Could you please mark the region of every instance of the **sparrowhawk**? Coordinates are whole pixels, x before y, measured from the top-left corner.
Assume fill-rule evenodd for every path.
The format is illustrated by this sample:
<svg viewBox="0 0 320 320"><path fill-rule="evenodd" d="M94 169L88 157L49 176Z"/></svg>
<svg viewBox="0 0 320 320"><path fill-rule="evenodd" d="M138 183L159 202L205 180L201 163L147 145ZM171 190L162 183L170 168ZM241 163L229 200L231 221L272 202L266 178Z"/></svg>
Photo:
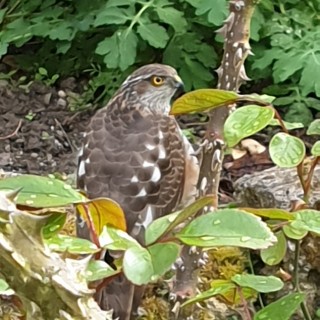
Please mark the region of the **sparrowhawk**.
<svg viewBox="0 0 320 320"><path fill-rule="evenodd" d="M128 233L142 243L145 229L153 220L171 212L194 197L198 174L198 164L192 148L188 141L183 135L174 117L169 115L171 100L183 84L175 69L167 65L151 64L139 68L128 77L106 106L98 111L91 120L84 138L84 145L79 158L78 175L78 187L86 192L88 198L108 197L118 202L125 212ZM113 309L116 316L123 320L130 319L130 314L137 306L141 297L139 290L135 287L123 275L114 279L103 289L99 296L98 302L103 309ZM78 234L83 237L85 233L78 225Z"/></svg>

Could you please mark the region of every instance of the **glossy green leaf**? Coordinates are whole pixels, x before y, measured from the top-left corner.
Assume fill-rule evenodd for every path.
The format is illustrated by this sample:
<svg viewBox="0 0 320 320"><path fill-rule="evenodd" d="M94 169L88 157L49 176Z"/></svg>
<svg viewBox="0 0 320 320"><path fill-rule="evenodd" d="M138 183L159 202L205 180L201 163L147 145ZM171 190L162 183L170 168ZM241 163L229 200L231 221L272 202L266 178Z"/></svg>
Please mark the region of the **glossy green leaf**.
<svg viewBox="0 0 320 320"><path fill-rule="evenodd" d="M119 251L126 250L132 247L140 247L140 244L133 238L130 235L123 231L119 229L114 228L110 226L104 226L102 232L99 237L99 242L101 247L106 248L112 250L121 250Z"/></svg>
<svg viewBox="0 0 320 320"><path fill-rule="evenodd" d="M272 108L262 107L254 105L250 105L239 108L228 117L225 123L224 128L224 136L227 143L229 147L233 147L238 143L244 138L250 136L266 127L274 117L274 111Z"/></svg>
<svg viewBox="0 0 320 320"><path fill-rule="evenodd" d="M236 288L236 286L232 281L228 280L218 280L219 282L212 288L197 295L193 298L188 300L184 303L182 304L182 308L183 307L190 304L206 300L217 295L221 295L227 293Z"/></svg>
<svg viewBox="0 0 320 320"><path fill-rule="evenodd" d="M311 150L311 154L315 156L320 156L320 141L316 141L314 145L313 145Z"/></svg>
<svg viewBox="0 0 320 320"><path fill-rule="evenodd" d="M282 120L284 121L282 121L284 125L287 130L292 130L302 128L305 126L301 123L295 122L289 122ZM272 119L269 124L269 125L274 126L280 126L280 123L278 119Z"/></svg>
<svg viewBox="0 0 320 320"><path fill-rule="evenodd" d="M186 222L188 218L192 217L194 215L205 206L212 203L212 196L208 196L197 200L182 210L165 216L155 220L147 228L145 234L146 246L154 242L158 239L163 235L173 230L177 226L183 222Z"/></svg>
<svg viewBox="0 0 320 320"><path fill-rule="evenodd" d="M147 249L140 246L134 246L125 251L123 261L123 269L126 276L131 282L137 285L143 285L156 280L168 270L176 260L178 256L179 250L179 245L172 243L161 243L148 247Z"/></svg>
<svg viewBox="0 0 320 320"><path fill-rule="evenodd" d="M243 207L245 208L239 208L239 209L249 212L258 216L265 217L276 220L276 219L285 220L292 220L294 219L294 215L291 213L285 210L276 208L249 208Z"/></svg>
<svg viewBox="0 0 320 320"><path fill-rule="evenodd" d="M175 236L185 244L203 247L226 246L236 246L255 249L261 249L266 248L273 244L276 240L275 236L263 221L254 215L237 209L223 209L196 218Z"/></svg>
<svg viewBox="0 0 320 320"><path fill-rule="evenodd" d="M53 251L62 252L68 252L74 254L89 254L94 253L100 251L100 249L96 247L96 245L88 240L59 234L44 240L45 244Z"/></svg>
<svg viewBox="0 0 320 320"><path fill-rule="evenodd" d="M42 232L43 237L46 239L50 238L62 229L66 221L67 215L66 213L62 213L56 212L58 213L52 213L47 222L45 226L43 227Z"/></svg>
<svg viewBox="0 0 320 320"><path fill-rule="evenodd" d="M4 279L0 279L0 295L13 295L15 292L12 290Z"/></svg>
<svg viewBox="0 0 320 320"><path fill-rule="evenodd" d="M173 104L171 110L171 114L175 115L184 114L195 112L201 112L220 107L229 105L235 103L239 96L235 92L216 89L200 89L188 93L177 99Z"/></svg>
<svg viewBox="0 0 320 320"><path fill-rule="evenodd" d="M242 287L248 287L253 289L257 291L258 292L265 293L274 292L282 289L284 285L282 281L278 278L273 276L264 276L248 274L237 274L233 276L231 280L235 282L238 285Z"/></svg>
<svg viewBox="0 0 320 320"><path fill-rule="evenodd" d="M284 234L282 230L275 234L277 238L277 242L268 248L261 250L261 257L264 263L271 266L280 263L284 257L286 253L287 247L287 242Z"/></svg>
<svg viewBox="0 0 320 320"><path fill-rule="evenodd" d="M314 119L316 120L312 121L307 130L307 134L310 135L320 135L320 119Z"/></svg>
<svg viewBox="0 0 320 320"><path fill-rule="evenodd" d="M303 239L308 233L308 231L300 229L294 228L290 223L289 225L285 225L283 228L284 234L289 238L297 240Z"/></svg>
<svg viewBox="0 0 320 320"><path fill-rule="evenodd" d="M303 160L305 156L305 146L302 140L296 137L290 135L286 133L280 132L275 135L271 140L269 146L269 150L270 156L273 162L280 167L285 168L295 167L300 164Z"/></svg>
<svg viewBox="0 0 320 320"><path fill-rule="evenodd" d="M119 269L115 270L105 262L100 260L91 260L86 270L85 276L88 282L89 281L95 281L110 277L114 275L119 273L121 270Z"/></svg>
<svg viewBox="0 0 320 320"><path fill-rule="evenodd" d="M312 232L316 233L320 235L320 211L308 209L304 210L296 211L295 214L296 219L295 220L291 222L291 226L296 229L301 230Z"/></svg>
<svg viewBox="0 0 320 320"><path fill-rule="evenodd" d="M162 275L167 271L168 271L178 257L180 248L178 244L167 242L165 243L160 243L152 245L147 248L151 256L151 257L153 264L154 274L157 278L158 277Z"/></svg>
<svg viewBox="0 0 320 320"><path fill-rule="evenodd" d="M84 197L69 185L55 178L32 175L20 175L22 176L11 177L0 180L0 191L11 191L21 189L15 202L17 204L37 208L41 208L60 207L83 201Z"/></svg>
<svg viewBox="0 0 320 320"><path fill-rule="evenodd" d="M290 320L292 316L298 308L301 302L303 302L305 298L305 294L301 293L291 293L270 304L255 314L254 320L270 320L268 319L277 320Z"/></svg>

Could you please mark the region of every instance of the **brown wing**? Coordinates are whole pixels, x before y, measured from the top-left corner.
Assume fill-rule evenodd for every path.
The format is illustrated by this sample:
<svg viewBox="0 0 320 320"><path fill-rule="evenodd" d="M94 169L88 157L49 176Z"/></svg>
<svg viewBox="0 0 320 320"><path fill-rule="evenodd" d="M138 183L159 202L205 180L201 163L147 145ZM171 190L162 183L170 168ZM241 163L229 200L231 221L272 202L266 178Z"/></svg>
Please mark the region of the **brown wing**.
<svg viewBox="0 0 320 320"><path fill-rule="evenodd" d="M89 198L104 197L110 197L121 205L126 215L128 232L136 236L154 219L172 211L178 204L183 191L185 164L184 143L180 132L174 119L168 116L161 116L150 113L144 114L138 110L134 110L124 113L120 113L115 109L111 110L107 108L99 111L93 118L90 124L85 138L83 152L79 159L78 182L78 187L86 191Z"/></svg>

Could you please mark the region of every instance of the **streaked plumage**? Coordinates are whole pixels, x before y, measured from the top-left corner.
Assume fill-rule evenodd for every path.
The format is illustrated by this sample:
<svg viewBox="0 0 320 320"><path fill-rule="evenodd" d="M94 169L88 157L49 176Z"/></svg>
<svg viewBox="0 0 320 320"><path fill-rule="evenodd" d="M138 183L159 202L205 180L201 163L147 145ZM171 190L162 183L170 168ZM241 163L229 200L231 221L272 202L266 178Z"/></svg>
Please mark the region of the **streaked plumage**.
<svg viewBox="0 0 320 320"><path fill-rule="evenodd" d="M183 136L174 118L169 116L170 104L172 98L182 83L175 70L169 66L157 64L152 64L139 68L125 81L105 108L98 111L90 122L84 141L84 146L79 159L78 178L78 187L86 192L89 198L104 197L110 197L121 205L126 215L128 232L142 243L145 228L155 219L171 212L194 196L198 172L198 167L196 159L192 154L193 150L188 142ZM122 320L130 319L130 313L134 288L124 277L120 276L107 286L100 295L100 305L105 309L113 308L116 314ZM138 304L140 299L139 294L135 294L134 304ZM79 235L86 236L85 232L79 227Z"/></svg>

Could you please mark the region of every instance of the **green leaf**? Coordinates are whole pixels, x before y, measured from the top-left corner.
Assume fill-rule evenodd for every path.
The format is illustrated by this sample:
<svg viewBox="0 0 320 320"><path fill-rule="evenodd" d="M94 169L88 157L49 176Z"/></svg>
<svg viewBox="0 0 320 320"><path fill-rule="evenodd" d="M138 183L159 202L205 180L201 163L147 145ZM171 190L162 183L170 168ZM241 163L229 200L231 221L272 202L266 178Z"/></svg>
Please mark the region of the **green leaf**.
<svg viewBox="0 0 320 320"><path fill-rule="evenodd" d="M291 123L286 121L282 121L284 125L287 130L292 130L302 128L305 126L302 123L296 122ZM269 125L274 126L280 126L280 123L278 119L272 119Z"/></svg>
<svg viewBox="0 0 320 320"><path fill-rule="evenodd" d="M280 132L273 136L270 142L269 146L269 150L270 156L273 162L280 167L285 168L295 167L300 164L303 160L305 156L305 146L302 140L296 137L290 135L286 133Z"/></svg>
<svg viewBox="0 0 320 320"><path fill-rule="evenodd" d="M292 220L295 218L294 217L293 213L287 211L282 209L274 208L248 208L244 207L242 208L238 208L245 211L257 215L261 217L266 217L270 219L277 220L275 219L286 220Z"/></svg>
<svg viewBox="0 0 320 320"><path fill-rule="evenodd" d="M238 285L241 287L248 287L253 289L259 292L264 293L274 292L282 289L284 285L282 281L278 278L273 276L263 276L248 274L236 274L230 279L233 281Z"/></svg>
<svg viewBox="0 0 320 320"><path fill-rule="evenodd" d="M60 207L80 202L85 199L78 191L73 190L71 186L59 180L49 177L45 177L33 175L20 175L22 176L11 177L0 180L0 190L5 191L12 191L20 189L15 203L21 205L37 208L41 208Z"/></svg>
<svg viewBox="0 0 320 320"><path fill-rule="evenodd" d="M127 29L123 30L120 30L114 33L112 37L106 38L100 42L99 42L95 52L100 55L104 55L104 61L109 68L115 68L119 67L122 71L126 69L134 63L136 58L136 54L138 39L134 31L132 30Z"/></svg>
<svg viewBox="0 0 320 320"><path fill-rule="evenodd" d="M147 24L142 24L138 26L137 30L141 37L145 40L152 46L156 48L164 48L166 45L169 39L169 37L165 28L156 23L151 23Z"/></svg>
<svg viewBox="0 0 320 320"><path fill-rule="evenodd" d="M58 234L50 238L44 240L45 244L53 251L62 252L68 252L74 254L89 254L93 253L101 251L100 250L100 249L96 247L96 245L89 241L85 239L82 239L65 235Z"/></svg>
<svg viewBox="0 0 320 320"><path fill-rule="evenodd" d="M98 13L94 21L94 27L105 25L115 24L118 25L124 24L131 18L133 14L132 10L116 7L109 7L108 4L107 5L103 10Z"/></svg>
<svg viewBox="0 0 320 320"><path fill-rule="evenodd" d="M280 263L284 257L286 253L287 247L287 242L285 237L283 231L280 231L275 234L277 238L277 242L268 248L266 249L261 250L261 258L264 263L270 266L276 265ZM262 291L257 290L260 292Z"/></svg>
<svg viewBox="0 0 320 320"><path fill-rule="evenodd" d="M110 226L104 226L102 231L99 237L99 242L101 246L101 247L106 248L112 250L126 250L132 247L140 247L140 244L133 238L130 235L123 231L119 229L114 228Z"/></svg>
<svg viewBox="0 0 320 320"><path fill-rule="evenodd" d="M300 122L306 127L308 126L313 119L313 115L311 111L308 107L305 102L296 102L292 104L291 104L284 116L284 119L289 122L295 122L299 121Z"/></svg>
<svg viewBox="0 0 320 320"><path fill-rule="evenodd" d="M297 229L316 233L320 235L320 211L308 209L304 210L301 210L294 212L296 219L291 222L291 226Z"/></svg>
<svg viewBox="0 0 320 320"><path fill-rule="evenodd" d="M51 237L56 234L56 233L62 229L66 221L67 214L66 213L62 213L58 212L56 213L52 213L48 220L46 224L43 228L42 230L42 234L45 239L47 239Z"/></svg>
<svg viewBox="0 0 320 320"><path fill-rule="evenodd" d="M207 18L209 22L217 26L220 26L225 18L226 18L227 10L227 4L225 0L214 1L210 0L185 0L188 2L192 5L197 8L196 12L196 15L202 15L206 13L208 14L208 18Z"/></svg>
<svg viewBox="0 0 320 320"><path fill-rule="evenodd" d="M153 265L153 271L154 275L152 281L156 276L156 278L162 276L165 272L169 270L178 257L180 248L178 244L167 242L165 243L160 243L152 245L147 248L151 256L152 261Z"/></svg>
<svg viewBox="0 0 320 320"><path fill-rule="evenodd" d="M312 146L311 153L314 156L320 156L320 141L316 141L316 143Z"/></svg>
<svg viewBox="0 0 320 320"><path fill-rule="evenodd" d="M303 239L308 233L308 231L300 229L298 229L294 228L290 223L289 225L285 225L283 228L284 234L289 238L297 240Z"/></svg>
<svg viewBox="0 0 320 320"><path fill-rule="evenodd" d="M270 319L274 320L278 319L285 320L290 320L292 316L298 308L301 302L303 302L306 296L302 293L291 293L270 304L255 314L254 320L263 320Z"/></svg>
<svg viewBox="0 0 320 320"><path fill-rule="evenodd" d="M146 284L150 282L154 273L153 272L153 267L151 255L149 254L148 250L140 246L134 246L125 251L123 262L123 269L126 276L133 284L140 285Z"/></svg>
<svg viewBox="0 0 320 320"><path fill-rule="evenodd" d="M302 71L300 82L301 90L302 95L306 96L310 93L315 92L318 97L320 97L320 86L319 84L320 82L318 78L313 75L320 74L320 56L319 52L310 52L304 60L305 65Z"/></svg>
<svg viewBox="0 0 320 320"><path fill-rule="evenodd" d="M212 203L212 196L208 196L197 200L183 210L164 216L153 221L147 228L145 233L145 237L146 245L148 245L154 242L159 239L163 235L171 231L177 226L183 222L185 222L191 217L196 214L199 210L203 208L203 207Z"/></svg>
<svg viewBox="0 0 320 320"><path fill-rule="evenodd" d="M134 246L125 251L123 262L123 266L124 272L127 278L133 283L137 285L143 285L156 280L168 270L178 257L179 249L179 245L172 243L163 243L159 244L156 244L147 248Z"/></svg>
<svg viewBox="0 0 320 320"><path fill-rule="evenodd" d="M277 239L264 222L262 222L260 218L241 210L233 209L222 209L215 212L206 214L195 219L175 236L186 244L204 247L225 246L236 246L255 249L262 249L272 245Z"/></svg>
<svg viewBox="0 0 320 320"><path fill-rule="evenodd" d="M187 26L187 22L185 18L183 16L183 12L179 11L172 7L160 7L156 6L156 11L161 21L162 21L170 25L174 28L175 32L184 32Z"/></svg>
<svg viewBox="0 0 320 320"><path fill-rule="evenodd" d="M15 292L12 290L4 279L0 279L0 295L14 295Z"/></svg>
<svg viewBox="0 0 320 320"><path fill-rule="evenodd" d="M270 108L253 105L250 105L239 108L228 117L225 123L224 128L224 135L226 140L229 147L233 147L238 143L244 138L250 136L266 127L274 117L274 110Z"/></svg>
<svg viewBox="0 0 320 320"><path fill-rule="evenodd" d="M9 44L6 42L0 41L0 57L1 57L7 53L7 51Z"/></svg>
<svg viewBox="0 0 320 320"><path fill-rule="evenodd" d="M91 260L86 271L85 277L87 281L95 281L110 277L114 275L119 273L121 270L119 269L115 270L105 262L100 260Z"/></svg>
<svg viewBox="0 0 320 320"><path fill-rule="evenodd" d="M171 114L176 115L181 114L185 114L193 112L201 112L219 107L224 106L235 103L239 96L234 92L216 89L199 89L194 91L187 93L181 97L176 100L172 105Z"/></svg>
<svg viewBox="0 0 320 320"><path fill-rule="evenodd" d="M206 300L217 295L222 295L231 291L235 289L236 285L232 282L229 280L220 280L220 283L215 285L214 287L197 295L193 298L188 300L182 304L182 307L185 307L187 305L205 300Z"/></svg>
<svg viewBox="0 0 320 320"><path fill-rule="evenodd" d="M315 119L315 120L311 122L307 130L307 135L320 135L320 119Z"/></svg>

